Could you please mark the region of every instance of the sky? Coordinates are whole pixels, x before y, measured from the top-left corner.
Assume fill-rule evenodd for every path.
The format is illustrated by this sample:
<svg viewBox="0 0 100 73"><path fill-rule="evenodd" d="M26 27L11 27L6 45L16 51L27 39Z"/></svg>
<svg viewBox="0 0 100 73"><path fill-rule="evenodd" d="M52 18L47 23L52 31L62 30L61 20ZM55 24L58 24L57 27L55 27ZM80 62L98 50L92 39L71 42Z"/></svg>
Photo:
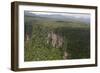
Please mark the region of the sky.
<svg viewBox="0 0 100 73"><path fill-rule="evenodd" d="M56 15L69 16L74 16L76 18L82 18L80 17L89 18L90 16L90 14L86 13L75 13L69 12L71 13L67 12L58 13L60 12L56 13L58 12L54 13L56 12L35 12L29 11L29 13L32 13L36 15Z"/></svg>

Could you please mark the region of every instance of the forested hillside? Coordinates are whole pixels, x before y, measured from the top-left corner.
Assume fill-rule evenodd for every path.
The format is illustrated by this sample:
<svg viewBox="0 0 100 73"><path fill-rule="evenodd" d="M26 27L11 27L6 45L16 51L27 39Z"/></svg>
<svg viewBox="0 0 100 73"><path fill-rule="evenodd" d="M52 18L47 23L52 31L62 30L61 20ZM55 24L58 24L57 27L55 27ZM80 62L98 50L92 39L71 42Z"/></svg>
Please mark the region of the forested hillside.
<svg viewBox="0 0 100 73"><path fill-rule="evenodd" d="M25 56L24 60L27 61L35 61L50 60L54 60L71 59L81 59L90 58L90 27L89 23L85 23L80 21L70 20L61 20L54 18L53 19L48 17L39 16L33 15L35 16L28 15L24 15L25 30L24 35L25 36L24 39L24 46L25 44L24 49L25 47L24 53L25 51L24 56Z"/></svg>

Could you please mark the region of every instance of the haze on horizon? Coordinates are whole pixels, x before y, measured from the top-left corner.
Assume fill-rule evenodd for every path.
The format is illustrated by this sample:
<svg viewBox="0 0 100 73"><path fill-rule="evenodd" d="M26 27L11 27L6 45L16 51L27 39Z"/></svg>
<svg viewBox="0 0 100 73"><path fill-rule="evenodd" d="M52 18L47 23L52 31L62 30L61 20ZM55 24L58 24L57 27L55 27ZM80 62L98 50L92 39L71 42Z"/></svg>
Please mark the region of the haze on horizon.
<svg viewBox="0 0 100 73"><path fill-rule="evenodd" d="M49 12L41 11L43 12L35 11L24 11L25 15L32 16L37 16L51 18L60 19L63 20L68 19L72 20L70 19L74 20L72 19L82 21L88 23L90 23L90 16L92 16L88 13L79 13L65 12Z"/></svg>

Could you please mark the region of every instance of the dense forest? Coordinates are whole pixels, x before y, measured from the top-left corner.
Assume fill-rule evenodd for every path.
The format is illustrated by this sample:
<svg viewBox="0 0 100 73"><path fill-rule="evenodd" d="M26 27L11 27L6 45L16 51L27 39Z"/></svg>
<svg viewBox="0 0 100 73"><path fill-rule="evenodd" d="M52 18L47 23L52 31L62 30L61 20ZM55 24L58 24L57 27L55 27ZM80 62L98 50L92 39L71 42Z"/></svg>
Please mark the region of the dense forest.
<svg viewBox="0 0 100 73"><path fill-rule="evenodd" d="M24 36L24 60L27 61L40 61L51 60L55 60L72 59L83 59L90 58L90 27L89 23L85 23L80 21L77 21L73 20L75 21L70 20L70 22L68 19L68 21L59 20L55 18L54 19L54 20L48 17L49 18L45 17L37 16L24 15L24 29L25 27Z"/></svg>

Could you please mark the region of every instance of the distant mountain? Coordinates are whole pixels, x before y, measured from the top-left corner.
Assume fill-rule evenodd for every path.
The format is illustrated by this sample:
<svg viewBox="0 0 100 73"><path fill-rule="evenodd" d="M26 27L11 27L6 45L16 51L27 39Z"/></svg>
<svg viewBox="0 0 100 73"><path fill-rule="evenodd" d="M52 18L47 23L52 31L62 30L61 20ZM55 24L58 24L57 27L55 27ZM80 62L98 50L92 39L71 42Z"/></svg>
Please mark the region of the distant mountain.
<svg viewBox="0 0 100 73"><path fill-rule="evenodd" d="M90 15L84 14L66 14L68 13L64 14L58 13L54 13L44 14L46 13L43 14L39 13L41 14L37 14L33 12L34 13L26 11L24 12L25 16L38 17L48 19L55 21L66 21L77 22L81 22L86 24L90 24Z"/></svg>
<svg viewBox="0 0 100 73"><path fill-rule="evenodd" d="M28 11L24 11L24 15L27 16L38 16L36 14L32 13L31 13Z"/></svg>

